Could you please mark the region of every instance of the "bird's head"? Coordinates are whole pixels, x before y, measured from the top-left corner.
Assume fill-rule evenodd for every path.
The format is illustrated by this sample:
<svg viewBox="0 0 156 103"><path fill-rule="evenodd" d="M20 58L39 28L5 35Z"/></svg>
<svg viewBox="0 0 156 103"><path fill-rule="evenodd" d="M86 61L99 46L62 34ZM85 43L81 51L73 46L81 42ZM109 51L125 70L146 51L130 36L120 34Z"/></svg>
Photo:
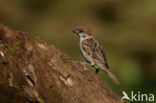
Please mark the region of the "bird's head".
<svg viewBox="0 0 156 103"><path fill-rule="evenodd" d="M92 36L92 33L90 29L85 27L79 27L77 28L72 30L73 33L76 33L79 37L83 39L83 38L87 38Z"/></svg>

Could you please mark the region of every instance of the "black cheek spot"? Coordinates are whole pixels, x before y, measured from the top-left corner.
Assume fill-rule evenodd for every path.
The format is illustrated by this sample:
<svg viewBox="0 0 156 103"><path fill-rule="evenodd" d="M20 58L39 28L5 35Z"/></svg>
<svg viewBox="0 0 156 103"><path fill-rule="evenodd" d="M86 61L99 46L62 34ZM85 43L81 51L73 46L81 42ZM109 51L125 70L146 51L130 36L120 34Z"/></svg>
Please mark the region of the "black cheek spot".
<svg viewBox="0 0 156 103"><path fill-rule="evenodd" d="M79 33L82 33L83 31L84 30L79 30Z"/></svg>

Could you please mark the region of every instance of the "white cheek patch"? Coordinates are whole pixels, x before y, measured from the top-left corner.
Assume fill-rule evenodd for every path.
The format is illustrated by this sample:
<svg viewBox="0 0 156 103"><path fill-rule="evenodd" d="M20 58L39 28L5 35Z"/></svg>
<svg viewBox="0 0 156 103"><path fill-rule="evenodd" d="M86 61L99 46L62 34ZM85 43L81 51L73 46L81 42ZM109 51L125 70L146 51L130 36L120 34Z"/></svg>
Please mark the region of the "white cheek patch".
<svg viewBox="0 0 156 103"><path fill-rule="evenodd" d="M84 39L88 37L89 36L85 33L79 33L80 38L84 38Z"/></svg>

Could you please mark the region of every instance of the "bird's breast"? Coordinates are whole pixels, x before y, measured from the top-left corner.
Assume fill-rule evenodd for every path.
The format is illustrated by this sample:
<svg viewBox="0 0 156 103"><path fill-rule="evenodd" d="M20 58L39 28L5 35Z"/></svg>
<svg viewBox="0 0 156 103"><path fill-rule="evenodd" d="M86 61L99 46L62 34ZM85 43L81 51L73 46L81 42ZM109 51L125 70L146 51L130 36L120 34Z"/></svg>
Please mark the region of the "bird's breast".
<svg viewBox="0 0 156 103"><path fill-rule="evenodd" d="M80 42L80 49L83 56L85 60L89 63L91 63L91 59L92 59L88 53L84 50Z"/></svg>

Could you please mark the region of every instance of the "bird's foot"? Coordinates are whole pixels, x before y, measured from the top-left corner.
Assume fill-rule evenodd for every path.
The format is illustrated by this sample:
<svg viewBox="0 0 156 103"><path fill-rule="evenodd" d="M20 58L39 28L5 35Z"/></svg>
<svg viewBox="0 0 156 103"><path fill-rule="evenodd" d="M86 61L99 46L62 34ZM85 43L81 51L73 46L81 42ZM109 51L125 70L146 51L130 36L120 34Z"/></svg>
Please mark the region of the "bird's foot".
<svg viewBox="0 0 156 103"><path fill-rule="evenodd" d="M100 69L96 69L96 73L95 71L96 75L98 73Z"/></svg>

